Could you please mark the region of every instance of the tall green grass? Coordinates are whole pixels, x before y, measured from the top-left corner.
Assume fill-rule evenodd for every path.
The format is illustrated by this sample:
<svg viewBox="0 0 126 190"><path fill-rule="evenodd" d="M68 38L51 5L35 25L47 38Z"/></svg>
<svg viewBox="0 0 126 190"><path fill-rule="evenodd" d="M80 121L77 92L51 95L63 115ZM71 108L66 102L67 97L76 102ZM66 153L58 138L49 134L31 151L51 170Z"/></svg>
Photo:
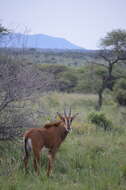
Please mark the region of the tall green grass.
<svg viewBox="0 0 126 190"><path fill-rule="evenodd" d="M32 166L32 157L29 164L29 173L25 174L22 160L23 156L23 142L19 139L11 142L7 141L0 142L0 190L38 190L42 189L47 190L60 190L58 189L66 190L75 189L82 190L126 190L126 129L126 120L124 117L125 109L112 104L109 105L105 104L101 110L111 119L114 125L112 130L105 132L101 129L97 130L95 126L89 123L87 117L90 111L94 111L95 104L97 96L93 95L65 94L52 93L38 99L39 105L36 101L33 105L32 101L25 109L32 109L36 111L40 105L48 112L53 115L57 111L62 111L65 104L72 105L73 112L79 112L80 114L73 124L73 131L68 136L57 153L52 176L48 178L46 177L47 161L47 152L43 153L41 160L42 166L40 170L40 176L36 176ZM38 117L38 123L42 122L46 122L46 116L42 119Z"/></svg>

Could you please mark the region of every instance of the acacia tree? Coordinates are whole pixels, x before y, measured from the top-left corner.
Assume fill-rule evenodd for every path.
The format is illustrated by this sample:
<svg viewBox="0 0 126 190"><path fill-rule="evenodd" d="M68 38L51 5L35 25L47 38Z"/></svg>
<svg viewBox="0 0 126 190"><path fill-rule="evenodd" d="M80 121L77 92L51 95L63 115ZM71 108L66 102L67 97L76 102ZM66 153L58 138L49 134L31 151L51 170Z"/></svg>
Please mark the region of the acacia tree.
<svg viewBox="0 0 126 190"><path fill-rule="evenodd" d="M113 75L113 70L115 65L123 62L124 63L126 59L126 30L116 29L118 30L114 30L106 34L106 35L101 41L100 45L102 49L98 55L99 57L103 59L105 63L103 66L107 71L105 75L101 75L101 81L102 79L101 85L98 90L98 104L97 109L101 110L100 109L102 105L103 93L106 88L113 90L113 86L117 78L117 77Z"/></svg>

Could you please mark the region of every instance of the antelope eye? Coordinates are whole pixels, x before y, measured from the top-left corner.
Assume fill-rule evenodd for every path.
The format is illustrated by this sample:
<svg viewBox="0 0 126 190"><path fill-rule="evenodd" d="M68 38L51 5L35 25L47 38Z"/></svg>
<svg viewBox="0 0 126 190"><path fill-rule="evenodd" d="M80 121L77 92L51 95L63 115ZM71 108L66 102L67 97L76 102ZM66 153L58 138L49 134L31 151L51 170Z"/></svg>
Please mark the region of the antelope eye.
<svg viewBox="0 0 126 190"><path fill-rule="evenodd" d="M62 121L65 122L65 118L63 116Z"/></svg>
<svg viewBox="0 0 126 190"><path fill-rule="evenodd" d="M70 121L72 122L73 119L71 117Z"/></svg>

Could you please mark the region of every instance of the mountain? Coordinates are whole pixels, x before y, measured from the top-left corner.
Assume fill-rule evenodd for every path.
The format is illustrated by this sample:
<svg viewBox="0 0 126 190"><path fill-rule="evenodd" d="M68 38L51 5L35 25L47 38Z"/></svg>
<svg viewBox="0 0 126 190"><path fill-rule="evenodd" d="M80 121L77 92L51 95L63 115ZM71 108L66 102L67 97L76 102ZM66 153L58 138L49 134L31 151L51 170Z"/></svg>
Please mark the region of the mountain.
<svg viewBox="0 0 126 190"><path fill-rule="evenodd" d="M35 48L52 49L84 49L74 44L63 38L56 37L52 37L44 34L37 34L29 35L17 33L12 33L14 34L10 34L3 36L2 35L2 39L0 43L0 47L6 47L11 48L9 47L16 48L23 48L21 47L28 48Z"/></svg>

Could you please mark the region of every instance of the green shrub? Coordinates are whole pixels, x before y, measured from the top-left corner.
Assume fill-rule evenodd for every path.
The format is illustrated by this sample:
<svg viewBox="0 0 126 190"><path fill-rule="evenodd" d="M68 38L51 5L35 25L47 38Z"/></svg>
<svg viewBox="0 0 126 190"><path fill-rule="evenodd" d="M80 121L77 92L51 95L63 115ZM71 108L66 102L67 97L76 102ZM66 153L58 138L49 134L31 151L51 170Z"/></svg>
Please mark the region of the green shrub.
<svg viewBox="0 0 126 190"><path fill-rule="evenodd" d="M116 92L116 99L119 104L123 106L126 106L126 90L120 89Z"/></svg>
<svg viewBox="0 0 126 190"><path fill-rule="evenodd" d="M90 114L89 112L88 118L90 122L94 124L98 127L99 127L103 128L106 132L106 130L110 130L112 127L112 122L108 119L106 117L104 113L98 112L91 112Z"/></svg>
<svg viewBox="0 0 126 190"><path fill-rule="evenodd" d="M114 94L115 98L119 105L126 106L126 79L120 79L116 84L114 88Z"/></svg>
<svg viewBox="0 0 126 190"><path fill-rule="evenodd" d="M56 80L57 78L58 87L60 91L72 92L74 88L75 86L76 88L77 80L78 80L76 74L77 73L73 71L75 70L69 69L68 71L60 73L61 74L57 75L57 76Z"/></svg>

